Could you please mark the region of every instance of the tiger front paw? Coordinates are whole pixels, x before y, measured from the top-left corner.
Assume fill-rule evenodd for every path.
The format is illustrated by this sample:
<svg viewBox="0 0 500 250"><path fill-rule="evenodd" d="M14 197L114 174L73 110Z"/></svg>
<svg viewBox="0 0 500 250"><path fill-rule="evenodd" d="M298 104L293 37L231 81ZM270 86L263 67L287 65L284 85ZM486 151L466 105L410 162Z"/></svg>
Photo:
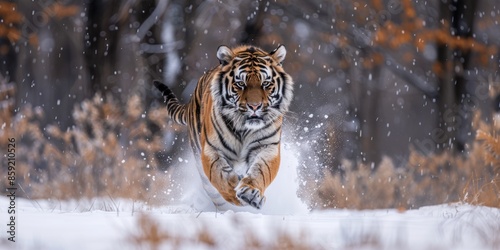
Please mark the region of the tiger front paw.
<svg viewBox="0 0 500 250"><path fill-rule="evenodd" d="M264 204L266 199L264 195L263 194L262 195L260 190L247 184L240 184L236 189L236 195L238 199L241 203L243 205L249 205L255 208L260 209L263 205Z"/></svg>

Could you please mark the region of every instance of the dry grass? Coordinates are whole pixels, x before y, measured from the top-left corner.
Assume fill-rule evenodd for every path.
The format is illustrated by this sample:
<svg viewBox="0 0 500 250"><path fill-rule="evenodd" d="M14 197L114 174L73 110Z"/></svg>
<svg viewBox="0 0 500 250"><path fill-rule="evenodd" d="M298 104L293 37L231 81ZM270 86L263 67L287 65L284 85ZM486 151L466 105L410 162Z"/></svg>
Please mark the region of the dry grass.
<svg viewBox="0 0 500 250"><path fill-rule="evenodd" d="M160 249L161 245L168 242L172 245L174 249L179 245L181 241L179 237L174 236L162 230L159 224L147 215L143 214L139 216L136 224L138 225L138 232L130 234L127 238L130 243L135 246L139 249Z"/></svg>
<svg viewBox="0 0 500 250"><path fill-rule="evenodd" d="M450 232L454 242L459 244L464 242L464 236L472 236L482 243L485 249L499 249L500 245L500 215L493 210L472 208L471 210L461 212L453 215L441 224L442 230Z"/></svg>
<svg viewBox="0 0 500 250"><path fill-rule="evenodd" d="M161 172L155 155L163 150L162 133L153 133L150 127L160 128L161 132L165 130L164 123L167 119L165 110L157 109L146 111L138 96L131 96L123 106L113 98L96 95L93 99L87 100L76 106L73 115L75 125L63 132L57 125L50 125L45 128L39 127L39 121L45 118L42 109L26 105L12 120L11 137L17 138L17 172L18 182L28 198L72 199L100 197L127 198L152 202L158 201L169 183L169 173Z"/></svg>
<svg viewBox="0 0 500 250"><path fill-rule="evenodd" d="M280 231L282 232L279 232L276 238L271 244L262 246L263 247L258 249L284 249L282 250L291 249L302 250L313 249L317 249L317 247L315 247L306 241L307 238L304 233L303 233L297 237L289 234L284 231Z"/></svg>
<svg viewBox="0 0 500 250"><path fill-rule="evenodd" d="M182 218L182 223L178 223L179 216L173 221L162 219L154 219L155 215L141 214L137 217L135 230L126 234L127 243L133 248L140 249L245 249L253 250L266 249L332 249L334 241L340 243L339 249L408 249L410 242L406 237L405 230L400 234L396 233L395 237L387 237L380 229L381 224L374 222L370 224L360 224L349 221L340 224L340 233L331 236L336 240L309 237L319 228L305 230L305 227L298 231L288 228L265 229L265 235L260 230L260 220L255 224L248 221L256 219L237 215L223 215L231 217L218 219L186 217ZM497 213L492 210L483 209L479 210L474 209L453 214L447 219L443 218L441 229L447 231L444 235L452 237L445 240L446 244L464 244L464 236L472 236L477 239L482 246L493 249L497 249L500 243L499 239L500 225ZM226 226L212 224L230 222ZM404 229L404 225L399 229Z"/></svg>
<svg viewBox="0 0 500 250"><path fill-rule="evenodd" d="M341 163L345 172L343 176L331 174L329 171L325 172L325 176L318 188L313 202L324 208L330 207L339 208L371 209L376 208L395 208L404 209L428 205L461 201L476 205L481 205L493 207L500 207L500 138L496 135L500 134L500 119L496 118L490 124L480 120L480 114L476 113L474 121L477 136L467 155L460 155L445 151L439 154L424 155L413 149L406 166L396 168L391 159L385 157L377 167L373 169L362 164L356 165L348 161Z"/></svg>
<svg viewBox="0 0 500 250"><path fill-rule="evenodd" d="M9 137L11 137L11 131L12 129L10 125L12 121L14 106L15 102L14 101L15 90L14 83L9 83L7 79L0 75L0 149L5 149Z"/></svg>
<svg viewBox="0 0 500 250"><path fill-rule="evenodd" d="M471 166L472 168L468 173L469 179L462 192L462 200L474 204L483 205L493 207L500 207L500 139L498 135L500 132L500 116L496 115L491 123L486 123L479 120L479 114L477 114L474 123L477 127L476 140L475 147L477 152L475 152L482 161L482 165Z"/></svg>
<svg viewBox="0 0 500 250"><path fill-rule="evenodd" d="M481 205L500 208L500 114L493 113L486 123L480 112L476 111L473 118L472 125L476 135L475 140L467 146L467 154L457 154L447 151L438 154L424 155L411 148L408 162L403 166L395 167L391 159L385 156L377 167L356 164L346 160L342 161L343 175L336 174L326 171L323 179L318 186L309 186L302 193L307 192L314 193L311 203L320 208L347 208L362 209L385 208L397 208L402 210L420 206L460 201L475 205ZM490 97L497 96L500 92L498 86L490 84Z"/></svg>
<svg viewBox="0 0 500 250"><path fill-rule="evenodd" d="M255 233L255 229L248 226L240 221L237 216L233 217L233 222L229 231L234 232L229 239L227 235L220 235L228 232L223 232L215 231L209 222L198 219L187 220L184 225L180 225L172 224L163 226L168 226L169 230L163 227L149 215L145 214L141 214L137 219L136 226L137 230L126 235L127 241L133 246L138 249L168 249L191 248L224 249L231 249L231 245L237 244L237 249L247 249L251 250L268 249L318 249L318 246L308 242L306 234L302 232L297 236L290 233L284 229L276 230L276 238L270 242L261 238ZM187 233L183 230L183 226L187 226L196 229L192 232ZM242 246L241 242L245 243Z"/></svg>
<svg viewBox="0 0 500 250"><path fill-rule="evenodd" d="M398 176L399 169L396 169L389 158L385 157L374 176L370 167L363 165L357 166L357 169L354 169L354 164L346 160L343 161L343 168L345 172L345 176L334 175L329 172L325 172L325 177L318 190L318 196L320 207L350 208L363 209L368 209L393 206L397 199L397 194L401 192L398 184L405 181Z"/></svg>

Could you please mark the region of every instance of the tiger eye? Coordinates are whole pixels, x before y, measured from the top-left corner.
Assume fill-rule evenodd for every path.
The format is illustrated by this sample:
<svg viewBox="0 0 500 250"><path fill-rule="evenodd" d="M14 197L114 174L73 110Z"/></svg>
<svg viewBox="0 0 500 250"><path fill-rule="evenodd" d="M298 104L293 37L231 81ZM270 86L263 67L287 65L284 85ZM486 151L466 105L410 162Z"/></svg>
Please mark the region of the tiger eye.
<svg viewBox="0 0 500 250"><path fill-rule="evenodd" d="M238 81L234 83L237 84L235 85L242 89L247 85L242 81Z"/></svg>

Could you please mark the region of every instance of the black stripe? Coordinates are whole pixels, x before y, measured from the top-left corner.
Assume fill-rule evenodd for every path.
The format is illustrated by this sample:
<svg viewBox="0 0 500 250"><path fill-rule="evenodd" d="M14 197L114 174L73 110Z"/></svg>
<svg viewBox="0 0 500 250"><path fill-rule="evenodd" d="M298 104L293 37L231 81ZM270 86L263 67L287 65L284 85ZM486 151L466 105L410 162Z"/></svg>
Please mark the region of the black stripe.
<svg viewBox="0 0 500 250"><path fill-rule="evenodd" d="M228 130L232 132L232 133L235 137L241 144L242 141L242 134L247 130L236 130L234 124L231 119L230 119L226 116L225 115L221 115L221 117L224 123L228 129Z"/></svg>
<svg viewBox="0 0 500 250"><path fill-rule="evenodd" d="M166 102L169 99L177 99L173 93L168 87L168 86L159 81L155 80L153 82L155 87L162 93L162 95L166 97L167 98Z"/></svg>
<svg viewBox="0 0 500 250"><path fill-rule="evenodd" d="M202 127L204 128L203 131L204 129L203 133L205 134L206 141L208 145L217 151L222 151L219 148L214 145L209 141L208 136L206 130L206 126Z"/></svg>
<svg viewBox="0 0 500 250"><path fill-rule="evenodd" d="M282 78L277 79L279 80L277 84L278 86L276 93L277 94L272 94L271 97L278 100L273 106L274 107L279 109L279 107L283 100L283 97L285 93L287 87L286 86L286 82L284 77L283 79L283 75L282 73Z"/></svg>
<svg viewBox="0 0 500 250"><path fill-rule="evenodd" d="M223 126L232 133L230 133L238 142L242 143L242 141L241 134L235 129L233 124L226 116L222 115L220 116L223 122ZM222 131L222 126L216 118L214 122L213 120L214 125L215 123L219 129L220 130ZM214 118L216 115L215 110L213 110L212 115Z"/></svg>
<svg viewBox="0 0 500 250"><path fill-rule="evenodd" d="M244 138L251 132L253 131L250 130L245 128L241 130L235 130L235 134L236 132L241 139L240 140L241 142L243 139Z"/></svg>
<svg viewBox="0 0 500 250"><path fill-rule="evenodd" d="M182 118L185 117L186 107L185 105L180 104L177 98L174 93L170 90L170 88L161 82L156 80L153 81L155 87L161 92L165 99L164 101L166 105L168 112L169 116L177 123L181 124L186 125L186 121Z"/></svg>
<svg viewBox="0 0 500 250"><path fill-rule="evenodd" d="M199 102L199 99L197 98L196 97L194 101L195 107L195 114L198 115L202 113L200 113L201 111L201 106ZM197 120L196 118L198 129L199 131L200 129L201 123L198 118Z"/></svg>
<svg viewBox="0 0 500 250"><path fill-rule="evenodd" d="M250 143L249 144L249 145L259 141L265 140L270 138L278 133L281 128L282 127L278 126L277 129L276 129L269 134L267 135L254 140ZM269 123L271 124L265 127L268 127L273 124L275 123Z"/></svg>
<svg viewBox="0 0 500 250"><path fill-rule="evenodd" d="M220 127L217 130L217 125L218 125L216 120L214 120L215 111L213 111L213 115L211 115L211 121L213 125L214 123L214 130L215 130L219 140L222 143L223 147L235 155L237 155L236 151L228 145L228 144L224 138L222 134Z"/></svg>
<svg viewBox="0 0 500 250"><path fill-rule="evenodd" d="M223 76L225 72L220 72L218 79L219 87L219 93L222 104L221 102L222 107L227 105L226 101L224 97L223 88L224 90Z"/></svg>
<svg viewBox="0 0 500 250"><path fill-rule="evenodd" d="M206 143L215 150L219 152L223 152L223 150L212 144L208 138L206 130L206 125L205 127L204 125L203 130L204 135L205 133ZM224 154L224 158L227 160L231 161L235 161L235 159L226 155L227 154Z"/></svg>
<svg viewBox="0 0 500 250"><path fill-rule="evenodd" d="M272 145L277 145L281 142L279 141L277 142L269 143L267 144L259 145L252 147L249 149L245 158L245 161L248 166L250 158L250 157L254 151L255 151L263 147L266 147Z"/></svg>

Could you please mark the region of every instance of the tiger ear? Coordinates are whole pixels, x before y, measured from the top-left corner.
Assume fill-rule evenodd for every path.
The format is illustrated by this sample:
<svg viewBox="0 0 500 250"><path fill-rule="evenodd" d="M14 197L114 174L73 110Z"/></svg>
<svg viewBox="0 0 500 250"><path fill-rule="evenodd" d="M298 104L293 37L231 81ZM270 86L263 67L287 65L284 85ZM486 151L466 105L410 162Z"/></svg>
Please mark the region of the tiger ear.
<svg viewBox="0 0 500 250"><path fill-rule="evenodd" d="M231 49L228 47L224 45L222 45L218 47L217 52L217 57L222 65L227 65L232 59L234 55Z"/></svg>
<svg viewBox="0 0 500 250"><path fill-rule="evenodd" d="M279 45L276 49L271 52L270 55L279 63L277 64L282 64L286 56L286 49L284 45Z"/></svg>

